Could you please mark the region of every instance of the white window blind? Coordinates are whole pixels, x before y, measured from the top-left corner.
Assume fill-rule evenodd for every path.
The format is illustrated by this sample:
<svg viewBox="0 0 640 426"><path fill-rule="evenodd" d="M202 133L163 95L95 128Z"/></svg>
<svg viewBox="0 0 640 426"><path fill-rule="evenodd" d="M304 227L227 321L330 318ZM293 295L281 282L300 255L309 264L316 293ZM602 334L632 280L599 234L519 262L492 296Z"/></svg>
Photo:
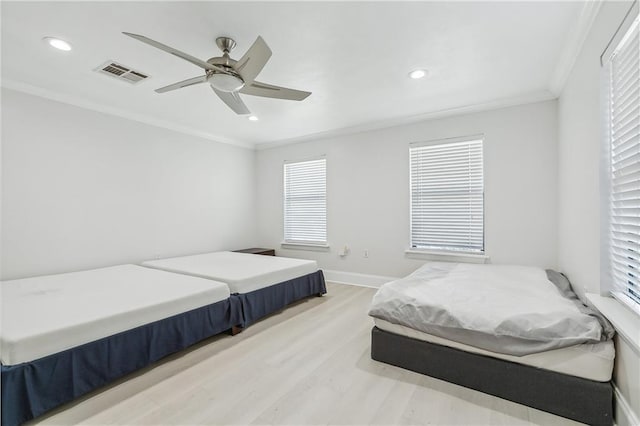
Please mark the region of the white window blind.
<svg viewBox="0 0 640 426"><path fill-rule="evenodd" d="M628 29L611 56L607 65L609 74L609 109L610 175L609 202L610 272L614 295L640 312L640 36L637 11L635 21Z"/></svg>
<svg viewBox="0 0 640 426"><path fill-rule="evenodd" d="M410 235L412 248L463 252L484 253L483 206L483 143L481 139L446 141L410 147L410 188L411 194Z"/></svg>
<svg viewBox="0 0 640 426"><path fill-rule="evenodd" d="M318 244L322 245L327 243L326 220L326 159L316 159L316 160L288 163L284 163L284 243Z"/></svg>

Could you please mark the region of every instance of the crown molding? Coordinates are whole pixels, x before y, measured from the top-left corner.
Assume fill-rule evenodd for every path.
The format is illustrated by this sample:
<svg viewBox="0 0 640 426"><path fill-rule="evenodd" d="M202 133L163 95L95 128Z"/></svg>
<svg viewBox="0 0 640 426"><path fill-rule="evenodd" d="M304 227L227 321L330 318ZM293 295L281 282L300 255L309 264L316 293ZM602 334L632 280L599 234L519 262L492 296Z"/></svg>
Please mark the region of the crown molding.
<svg viewBox="0 0 640 426"><path fill-rule="evenodd" d="M557 96L547 91L541 91L519 96L494 100L489 102L469 105L391 119L365 123L358 125L309 134L288 139L270 141L262 143L251 143L222 137L165 121L149 116L130 112L93 103L76 97L63 94L20 82L2 79L1 87L75 106L107 114L184 134L222 143L249 149L260 150L268 149L280 146L328 138L344 136L376 130L384 129L452 116L492 110L514 106L540 102L556 99Z"/></svg>
<svg viewBox="0 0 640 426"><path fill-rule="evenodd" d="M571 30L562 50L551 79L549 86L550 92L557 96L560 96L585 41L599 11L603 2L602 0L589 0L584 3L576 24Z"/></svg>
<svg viewBox="0 0 640 426"><path fill-rule="evenodd" d="M442 110L385 120L381 120L374 122L365 123L360 125L331 130L288 139L259 143L255 145L255 150L263 150L297 143L344 136L412 124L446 117L493 110L514 106L529 104L557 99L557 96L545 90L524 95L499 99L484 103L474 104Z"/></svg>
<svg viewBox="0 0 640 426"><path fill-rule="evenodd" d="M206 132L195 130L191 128L155 118L147 115L133 113L116 108L106 106L87 101L77 97L63 94L39 87L24 83L11 80L2 79L1 86L5 88L63 103L82 108L126 119L188 135L216 142L240 147L250 149L255 149L254 144L238 140L226 138Z"/></svg>

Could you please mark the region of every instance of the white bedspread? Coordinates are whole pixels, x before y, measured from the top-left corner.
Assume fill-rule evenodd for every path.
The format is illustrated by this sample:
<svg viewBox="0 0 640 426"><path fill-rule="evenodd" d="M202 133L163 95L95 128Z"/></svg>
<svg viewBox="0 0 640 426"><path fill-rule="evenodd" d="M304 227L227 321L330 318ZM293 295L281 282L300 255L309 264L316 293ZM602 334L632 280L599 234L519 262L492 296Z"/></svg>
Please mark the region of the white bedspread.
<svg viewBox="0 0 640 426"><path fill-rule="evenodd" d="M2 327L0 334L0 359L3 365L13 365L30 361L146 324L226 299L231 295L228 287L223 283L131 265L121 265L108 268L6 281L1 283Z"/></svg>
<svg viewBox="0 0 640 426"><path fill-rule="evenodd" d="M433 262L425 265L407 277L383 285L374 297L369 314L374 317L458 342L495 352L519 356L584 343L595 343L601 341L602 329L597 319L583 313L568 299L562 296L556 286L547 279L545 271L539 268L501 265L477 265Z"/></svg>
<svg viewBox="0 0 640 426"><path fill-rule="evenodd" d="M316 261L224 251L142 262L143 266L220 281L228 284L232 293L246 293L316 272L318 269Z"/></svg>

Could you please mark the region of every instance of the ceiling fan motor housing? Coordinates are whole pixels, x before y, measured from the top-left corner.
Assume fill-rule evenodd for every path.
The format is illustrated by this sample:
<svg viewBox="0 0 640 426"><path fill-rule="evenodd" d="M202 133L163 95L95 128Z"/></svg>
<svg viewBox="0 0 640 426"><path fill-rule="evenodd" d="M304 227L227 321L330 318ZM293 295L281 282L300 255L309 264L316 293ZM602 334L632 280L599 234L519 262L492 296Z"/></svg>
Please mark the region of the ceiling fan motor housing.
<svg viewBox="0 0 640 426"><path fill-rule="evenodd" d="M240 75L234 70L233 66L235 65L236 61L232 59L225 53L223 57L210 58L207 62L222 68L227 72L223 73L216 71L207 70L208 82L216 89L225 92L234 92L240 90L244 85L244 81Z"/></svg>

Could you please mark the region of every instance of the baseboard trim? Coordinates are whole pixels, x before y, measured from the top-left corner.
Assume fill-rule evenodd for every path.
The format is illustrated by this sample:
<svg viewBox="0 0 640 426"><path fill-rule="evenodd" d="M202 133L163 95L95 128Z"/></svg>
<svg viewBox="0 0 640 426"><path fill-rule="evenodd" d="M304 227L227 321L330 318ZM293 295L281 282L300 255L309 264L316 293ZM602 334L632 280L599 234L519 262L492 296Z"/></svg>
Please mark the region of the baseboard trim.
<svg viewBox="0 0 640 426"><path fill-rule="evenodd" d="M333 270L323 270L326 281L328 281L343 284L377 288L386 283L398 279L395 277L390 277L357 273Z"/></svg>
<svg viewBox="0 0 640 426"><path fill-rule="evenodd" d="M615 424L618 426L631 426L640 425L640 421L638 416L633 410L624 396L614 382L613 387L615 404L614 402Z"/></svg>

